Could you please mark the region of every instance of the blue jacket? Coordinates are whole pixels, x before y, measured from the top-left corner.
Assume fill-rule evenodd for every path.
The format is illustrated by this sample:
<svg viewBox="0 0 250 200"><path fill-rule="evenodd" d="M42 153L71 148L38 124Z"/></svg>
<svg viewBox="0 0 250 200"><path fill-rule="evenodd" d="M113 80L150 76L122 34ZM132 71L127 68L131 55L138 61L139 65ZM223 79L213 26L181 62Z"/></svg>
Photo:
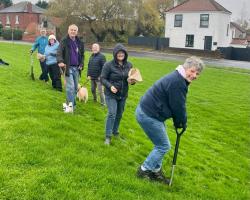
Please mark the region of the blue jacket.
<svg viewBox="0 0 250 200"><path fill-rule="evenodd" d="M188 82L180 75L178 71L175 71L165 76L156 82L144 95L141 99L140 104L141 108L147 115L160 121L165 121L166 119L173 118L174 124L176 128L184 128L187 122L186 109L186 95L188 91Z"/></svg>
<svg viewBox="0 0 250 200"><path fill-rule="evenodd" d="M40 36L36 38L35 42L32 46L31 50L34 51L38 48L38 53L43 54L44 54L46 45L48 44L48 37L46 36Z"/></svg>
<svg viewBox="0 0 250 200"><path fill-rule="evenodd" d="M45 49L45 53L44 53L46 57L46 65L50 65L58 63L57 62L56 56L57 50L59 46L59 42L57 40L56 42L53 46L49 45L47 45Z"/></svg>

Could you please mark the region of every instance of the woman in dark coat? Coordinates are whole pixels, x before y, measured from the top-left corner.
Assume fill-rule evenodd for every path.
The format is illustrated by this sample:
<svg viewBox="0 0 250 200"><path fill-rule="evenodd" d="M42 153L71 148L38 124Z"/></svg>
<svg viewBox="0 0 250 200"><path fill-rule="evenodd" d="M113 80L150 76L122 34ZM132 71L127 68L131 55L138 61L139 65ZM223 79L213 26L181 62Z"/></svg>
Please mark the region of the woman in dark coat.
<svg viewBox="0 0 250 200"><path fill-rule="evenodd" d="M106 103L108 108L108 112L106 122L105 144L108 145L110 144L112 134L117 137L119 134L119 130L118 132L120 122L124 109L126 101L128 94L128 84L129 84L127 80L129 71L132 67L131 63L127 61L128 56L127 52L125 48L122 44L117 44L113 51L113 60L109 62L105 63L101 75L101 81L105 88L104 90ZM134 82L130 82L130 84L134 84Z"/></svg>

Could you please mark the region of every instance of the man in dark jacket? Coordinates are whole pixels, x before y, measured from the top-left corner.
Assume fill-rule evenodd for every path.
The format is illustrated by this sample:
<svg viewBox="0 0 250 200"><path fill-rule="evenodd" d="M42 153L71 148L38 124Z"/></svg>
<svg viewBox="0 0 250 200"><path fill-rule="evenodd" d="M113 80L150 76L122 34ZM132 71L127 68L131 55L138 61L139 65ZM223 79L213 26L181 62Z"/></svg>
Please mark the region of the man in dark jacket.
<svg viewBox="0 0 250 200"><path fill-rule="evenodd" d="M105 64L106 60L105 56L101 53L100 52L100 48L99 44L95 43L92 46L92 54L89 59L87 75L88 79L91 80L91 91L93 95L94 101L97 101L96 89L97 87L100 95L101 104L104 105L105 105L104 94L102 85L100 81L100 77L103 66Z"/></svg>
<svg viewBox="0 0 250 200"><path fill-rule="evenodd" d="M68 35L64 38L62 40L59 46L57 53L57 59L58 65L59 67L64 69L65 71L66 89L67 103L71 102L73 104L73 108L75 108L76 104L76 96L78 87L79 77L81 70L83 70L84 64L84 46L83 42L79 39L77 35L78 31L78 27L74 24L73 24L69 26L68 31Z"/></svg>
<svg viewBox="0 0 250 200"><path fill-rule="evenodd" d="M132 67L131 63L127 61L128 56L127 52L125 48L122 44L117 44L113 51L113 60L109 62L105 63L101 75L101 81L105 88L104 92L105 94L105 98L108 109L108 113L106 123L106 134L105 145L109 145L111 141L111 135L118 136L120 131L118 131L121 118L124 110L126 99L128 95L128 75L129 71ZM134 84L134 82L130 82L130 84Z"/></svg>
<svg viewBox="0 0 250 200"><path fill-rule="evenodd" d="M162 182L168 185L169 181L164 175L161 168L164 155L170 150L170 143L165 126L164 121L172 117L175 128L179 128L186 129L187 118L186 113L186 95L188 91L188 86L192 81L196 79L203 69L204 65L200 59L195 57L191 57L186 60L184 64L177 67L177 70L165 76L156 82L143 96L136 110L136 117L138 122L148 137L154 145L154 147L144 162L139 168L137 172L138 177L145 178Z"/></svg>

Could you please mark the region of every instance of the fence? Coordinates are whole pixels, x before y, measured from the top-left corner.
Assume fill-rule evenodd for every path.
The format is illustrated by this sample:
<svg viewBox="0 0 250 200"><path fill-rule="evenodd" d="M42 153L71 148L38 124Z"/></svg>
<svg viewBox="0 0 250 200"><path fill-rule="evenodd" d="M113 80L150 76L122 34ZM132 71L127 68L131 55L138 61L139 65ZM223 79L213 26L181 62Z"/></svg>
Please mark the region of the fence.
<svg viewBox="0 0 250 200"><path fill-rule="evenodd" d="M250 48L242 48L226 47L220 47L219 49L225 59L237 60L244 61L250 61Z"/></svg>
<svg viewBox="0 0 250 200"><path fill-rule="evenodd" d="M130 45L141 46L148 47L152 48L156 50L163 50L169 47L169 38L150 37L129 37L128 40L128 44Z"/></svg>

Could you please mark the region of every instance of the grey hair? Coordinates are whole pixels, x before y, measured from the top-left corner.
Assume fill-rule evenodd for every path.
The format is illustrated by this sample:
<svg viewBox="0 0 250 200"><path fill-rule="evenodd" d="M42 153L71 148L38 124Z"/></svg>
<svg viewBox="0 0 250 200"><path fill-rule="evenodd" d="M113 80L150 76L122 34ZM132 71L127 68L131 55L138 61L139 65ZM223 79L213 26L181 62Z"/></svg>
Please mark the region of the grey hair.
<svg viewBox="0 0 250 200"><path fill-rule="evenodd" d="M199 58L195 56L194 56L187 58L184 63L183 65L184 69L189 69L187 68L195 67L195 69L199 72L201 72L205 67L205 65L203 61Z"/></svg>

